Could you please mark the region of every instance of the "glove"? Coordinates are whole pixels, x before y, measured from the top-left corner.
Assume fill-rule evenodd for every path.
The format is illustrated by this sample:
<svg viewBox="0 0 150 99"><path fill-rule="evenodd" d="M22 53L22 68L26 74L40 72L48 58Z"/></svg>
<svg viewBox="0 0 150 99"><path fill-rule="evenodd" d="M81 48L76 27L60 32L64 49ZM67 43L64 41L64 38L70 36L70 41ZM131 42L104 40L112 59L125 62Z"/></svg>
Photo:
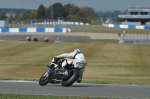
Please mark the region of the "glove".
<svg viewBox="0 0 150 99"><path fill-rule="evenodd" d="M54 59L56 62L59 60L59 56L55 56Z"/></svg>

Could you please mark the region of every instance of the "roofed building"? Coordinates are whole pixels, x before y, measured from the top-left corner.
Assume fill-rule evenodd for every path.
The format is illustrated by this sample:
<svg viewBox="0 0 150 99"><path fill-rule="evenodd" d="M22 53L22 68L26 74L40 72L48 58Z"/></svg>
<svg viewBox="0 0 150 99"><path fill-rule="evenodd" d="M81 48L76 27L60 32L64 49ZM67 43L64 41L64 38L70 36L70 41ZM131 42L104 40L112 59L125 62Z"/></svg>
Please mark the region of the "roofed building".
<svg viewBox="0 0 150 99"><path fill-rule="evenodd" d="M126 14L124 15L119 15L117 16L121 19L122 23L122 24L129 25L150 25L150 8L138 7L130 7L130 8L126 10Z"/></svg>

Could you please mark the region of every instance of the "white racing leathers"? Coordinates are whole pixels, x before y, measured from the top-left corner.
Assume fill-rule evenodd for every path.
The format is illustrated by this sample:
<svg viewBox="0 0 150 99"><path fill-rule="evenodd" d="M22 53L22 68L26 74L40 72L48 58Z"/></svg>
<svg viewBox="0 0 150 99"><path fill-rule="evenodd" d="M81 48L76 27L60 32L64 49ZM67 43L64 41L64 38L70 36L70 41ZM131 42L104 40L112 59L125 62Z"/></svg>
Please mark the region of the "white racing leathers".
<svg viewBox="0 0 150 99"><path fill-rule="evenodd" d="M65 61L62 63L62 67L66 66L68 62L68 64L73 64L75 68L76 67L80 68L79 71L79 75L82 80L82 74L83 76L84 69L87 63L87 62L83 54L84 53L78 53L72 52L70 53L65 53L57 56L57 57L62 58L67 58L67 61ZM68 59L68 58L72 58L73 59Z"/></svg>

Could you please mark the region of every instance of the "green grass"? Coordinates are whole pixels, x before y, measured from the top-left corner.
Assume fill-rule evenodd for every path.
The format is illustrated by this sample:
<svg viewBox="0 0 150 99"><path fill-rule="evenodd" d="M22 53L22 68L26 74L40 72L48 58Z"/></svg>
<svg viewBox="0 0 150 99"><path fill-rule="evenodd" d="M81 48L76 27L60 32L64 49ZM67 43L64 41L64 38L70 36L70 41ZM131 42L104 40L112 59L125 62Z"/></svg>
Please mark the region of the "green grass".
<svg viewBox="0 0 150 99"><path fill-rule="evenodd" d="M78 32L78 33L82 32L97 33L118 33L116 34L121 33L123 33L123 31L126 31L127 34L149 34L150 32L149 30L139 29L133 29L119 28L113 28L100 25L84 25L78 26L80 25L74 25L74 29L76 26L76 30L72 30L72 32ZM82 27L82 30L77 28L80 27L78 28ZM84 28L86 29L83 29Z"/></svg>
<svg viewBox="0 0 150 99"><path fill-rule="evenodd" d="M124 98L109 98L95 97L80 97L66 96L49 96L35 95L24 95L10 94L0 94L0 99L126 99Z"/></svg>
<svg viewBox="0 0 150 99"><path fill-rule="evenodd" d="M47 43L43 42L21 42L5 41L1 41L0 44L0 79L9 79L34 80L38 80L39 78L47 69L46 65L50 63L52 58L57 55L63 53L70 52L77 48L81 49L83 53L84 53L88 63L85 69L85 71L83 77L83 82L93 83L112 84L127 84L146 85L150 85L150 46L148 45L136 45L118 44L118 41L98 41L94 40L96 41L83 41L65 42L57 43L51 42Z"/></svg>

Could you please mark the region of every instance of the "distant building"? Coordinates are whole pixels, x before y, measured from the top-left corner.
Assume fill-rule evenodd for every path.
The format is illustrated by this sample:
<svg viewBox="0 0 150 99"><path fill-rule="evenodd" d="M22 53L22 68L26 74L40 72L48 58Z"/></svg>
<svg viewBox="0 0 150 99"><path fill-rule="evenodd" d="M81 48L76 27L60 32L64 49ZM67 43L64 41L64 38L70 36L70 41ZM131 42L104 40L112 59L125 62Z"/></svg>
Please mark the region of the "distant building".
<svg viewBox="0 0 150 99"><path fill-rule="evenodd" d="M118 15L119 19L121 19L122 23L122 24L131 25L150 25L150 8L138 7L131 7L128 9L127 10L125 15Z"/></svg>
<svg viewBox="0 0 150 99"><path fill-rule="evenodd" d="M0 28L8 28L9 26L9 24L7 20L0 20Z"/></svg>

